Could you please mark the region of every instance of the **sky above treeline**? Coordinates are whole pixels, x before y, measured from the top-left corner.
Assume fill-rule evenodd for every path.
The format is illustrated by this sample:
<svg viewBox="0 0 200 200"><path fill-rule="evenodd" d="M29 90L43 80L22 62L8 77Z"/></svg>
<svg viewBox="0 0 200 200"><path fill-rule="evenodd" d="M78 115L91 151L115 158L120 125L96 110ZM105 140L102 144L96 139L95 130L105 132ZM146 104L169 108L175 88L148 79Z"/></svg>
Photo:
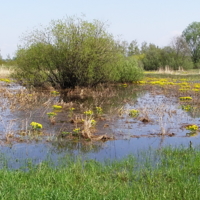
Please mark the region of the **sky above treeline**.
<svg viewBox="0 0 200 200"><path fill-rule="evenodd" d="M5 60L9 55L12 59L18 49L18 45L22 44L20 38L25 32L34 30L41 25L47 26L52 20L62 19L67 16L75 16L80 17L85 16L84 19L91 21L95 19L102 21L109 25L108 32L114 35L117 39L124 40L130 43L132 40L136 40L140 46L142 42L152 43L160 47L163 47L169 45L173 37L180 35L185 28L194 21L200 22L200 0L144 0L140 1L136 0L103 0L99 1L91 0L38 0L31 1L23 0L9 0L11 1L0 0L0 54Z"/></svg>

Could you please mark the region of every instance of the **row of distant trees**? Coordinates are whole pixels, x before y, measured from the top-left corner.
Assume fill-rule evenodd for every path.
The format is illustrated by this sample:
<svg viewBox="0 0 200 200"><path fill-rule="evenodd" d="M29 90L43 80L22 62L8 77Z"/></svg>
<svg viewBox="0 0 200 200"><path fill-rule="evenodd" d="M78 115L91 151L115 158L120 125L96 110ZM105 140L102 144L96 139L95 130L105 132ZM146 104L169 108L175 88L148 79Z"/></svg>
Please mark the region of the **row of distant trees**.
<svg viewBox="0 0 200 200"><path fill-rule="evenodd" d="M187 69L196 68L200 68L200 22L194 22L187 27L183 32L181 36L173 38L170 45L161 48L154 44L143 42L140 47L135 39L130 43L123 41L116 41L112 34L108 33L106 29L106 24L97 20L90 22L79 18L69 17L62 20L52 20L48 27L37 29L27 34L22 37L23 44L18 49L14 59L0 60L5 63L17 63L17 67L15 71L15 78L32 85L39 86L47 82L54 86L62 88L72 88L76 86L95 86L100 83L111 82L122 82L135 81L141 78L143 69L148 70L156 70L162 67L168 66L172 69L176 70L180 68Z"/></svg>
<svg viewBox="0 0 200 200"><path fill-rule="evenodd" d="M183 37L179 36L178 37L174 37L170 45L163 47L159 47L152 43L148 44L144 41L139 48L137 41L133 41L129 44L125 42L123 42L125 53L128 57L133 57L137 59L141 67L142 67L146 70L157 70L160 68L164 68L165 66L169 66L170 68L174 70L178 70L180 68L186 69L190 69L194 67L195 66L193 62L190 50L186 42Z"/></svg>
<svg viewBox="0 0 200 200"><path fill-rule="evenodd" d="M123 49L126 56L131 56L136 58L139 62L142 67L146 70L157 70L166 66L168 66L172 69L177 70L181 68L186 69L196 68L200 68L200 22L193 22L183 31L181 36L174 37L171 41L169 45L164 47L159 47L154 44L143 42L140 47L135 39L129 45L125 40L121 44Z"/></svg>

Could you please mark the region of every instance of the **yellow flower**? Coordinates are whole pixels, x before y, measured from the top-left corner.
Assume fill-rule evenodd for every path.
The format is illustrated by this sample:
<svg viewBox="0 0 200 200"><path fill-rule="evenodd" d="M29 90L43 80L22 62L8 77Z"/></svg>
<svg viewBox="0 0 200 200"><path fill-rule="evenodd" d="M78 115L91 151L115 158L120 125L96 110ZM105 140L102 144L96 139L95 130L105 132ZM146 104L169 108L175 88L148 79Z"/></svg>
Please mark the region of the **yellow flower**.
<svg viewBox="0 0 200 200"><path fill-rule="evenodd" d="M100 107L96 107L97 114L102 114L103 113L103 109Z"/></svg>
<svg viewBox="0 0 200 200"><path fill-rule="evenodd" d="M72 130L74 131L73 132L77 133L77 135L80 131L80 128L76 128Z"/></svg>
<svg viewBox="0 0 200 200"><path fill-rule="evenodd" d="M89 111L85 111L84 114L88 115L92 115L93 113L93 111L91 110L87 110Z"/></svg>
<svg viewBox="0 0 200 200"><path fill-rule="evenodd" d="M182 109L186 111L190 111L196 109L196 108L190 105L182 105Z"/></svg>
<svg viewBox="0 0 200 200"><path fill-rule="evenodd" d="M200 89L200 85L196 84L193 86L198 89Z"/></svg>
<svg viewBox="0 0 200 200"><path fill-rule="evenodd" d="M188 97L182 97L178 98L182 101L187 100L192 100L192 97L186 96Z"/></svg>
<svg viewBox="0 0 200 200"><path fill-rule="evenodd" d="M12 81L8 79L1 78L0 81L7 82L5 83L10 83Z"/></svg>
<svg viewBox="0 0 200 200"><path fill-rule="evenodd" d="M57 105L53 105L53 109L62 109L62 106Z"/></svg>
<svg viewBox="0 0 200 200"><path fill-rule="evenodd" d="M55 95L59 95L59 92L57 91L51 91L51 94Z"/></svg>
<svg viewBox="0 0 200 200"><path fill-rule="evenodd" d="M192 91L197 92L199 92L200 90L198 89L192 89Z"/></svg>
<svg viewBox="0 0 200 200"><path fill-rule="evenodd" d="M139 81L136 83L141 84L145 84L147 82L143 81Z"/></svg>
<svg viewBox="0 0 200 200"><path fill-rule="evenodd" d="M198 130L198 126L196 125L190 125L186 127L187 130L194 131Z"/></svg>
<svg viewBox="0 0 200 200"><path fill-rule="evenodd" d="M133 109L129 111L129 115L132 117L137 117L139 115L139 111L134 109Z"/></svg>
<svg viewBox="0 0 200 200"><path fill-rule="evenodd" d="M51 112L47 113L48 117L53 117L57 115L55 112Z"/></svg>
<svg viewBox="0 0 200 200"><path fill-rule="evenodd" d="M30 125L31 125L33 129L39 129L43 128L42 124L35 122L31 122Z"/></svg>
<svg viewBox="0 0 200 200"><path fill-rule="evenodd" d="M97 122L95 121L97 120L92 119L91 121L91 125L94 126L95 126Z"/></svg>

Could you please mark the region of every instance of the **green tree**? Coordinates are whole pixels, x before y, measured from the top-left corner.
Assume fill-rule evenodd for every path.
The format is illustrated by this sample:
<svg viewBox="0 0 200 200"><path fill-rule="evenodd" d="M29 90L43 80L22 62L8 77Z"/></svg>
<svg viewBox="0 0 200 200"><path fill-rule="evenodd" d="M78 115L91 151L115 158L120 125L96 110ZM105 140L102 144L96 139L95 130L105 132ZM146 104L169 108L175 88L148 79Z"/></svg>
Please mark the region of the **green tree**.
<svg viewBox="0 0 200 200"><path fill-rule="evenodd" d="M155 45L153 44L146 45L148 44L144 42L142 45L141 49L141 53L142 53L144 58L142 59L143 65L145 70L156 70L160 68L158 67L162 67L161 56L161 49Z"/></svg>
<svg viewBox="0 0 200 200"><path fill-rule="evenodd" d="M122 82L130 82L140 80L143 76L143 68L140 67L136 58L132 57L125 57L127 58L123 58L117 63L116 68L118 70L113 71L112 77L113 77L115 81Z"/></svg>
<svg viewBox="0 0 200 200"><path fill-rule="evenodd" d="M189 69L193 68L193 64L189 48L184 38L180 37L175 37L172 41L170 46L166 46L162 48L159 47L153 44L149 44L149 45L145 42L142 44L141 49L140 59L143 64L145 70L157 70L160 68L165 68L165 66L169 66L170 68L174 70L178 70L180 67L185 69Z"/></svg>
<svg viewBox="0 0 200 200"><path fill-rule="evenodd" d="M126 57L127 57L128 53L128 42L126 41L117 41L116 44L117 42L117 47L120 49L122 54Z"/></svg>
<svg viewBox="0 0 200 200"><path fill-rule="evenodd" d="M182 67L184 69L189 69L193 68L193 64L191 56L191 53L188 45L185 39L181 36L178 36L173 38L170 45L171 49L171 51L170 58L174 59L174 63L173 65L169 64L174 70L179 69L179 67Z"/></svg>
<svg viewBox="0 0 200 200"><path fill-rule="evenodd" d="M19 47L16 55L18 66L15 76L30 84L37 85L41 85L45 82L49 82L54 86L58 86L61 88L66 88L78 86L94 86L100 83L106 82L115 79L110 74L114 74L117 69L116 64L123 59L122 52L113 38L113 36L106 31L106 24L95 19L92 23L79 18L69 17L63 20L53 20L48 27L36 30L22 37L23 45Z"/></svg>
<svg viewBox="0 0 200 200"><path fill-rule="evenodd" d="M182 33L182 35L186 41L190 49L192 57L192 59L195 65L197 65L200 61L200 22L194 22L190 24L189 25Z"/></svg>
<svg viewBox="0 0 200 200"><path fill-rule="evenodd" d="M128 49L128 56L131 56L140 54L140 52L137 41L135 40L134 40L129 44Z"/></svg>

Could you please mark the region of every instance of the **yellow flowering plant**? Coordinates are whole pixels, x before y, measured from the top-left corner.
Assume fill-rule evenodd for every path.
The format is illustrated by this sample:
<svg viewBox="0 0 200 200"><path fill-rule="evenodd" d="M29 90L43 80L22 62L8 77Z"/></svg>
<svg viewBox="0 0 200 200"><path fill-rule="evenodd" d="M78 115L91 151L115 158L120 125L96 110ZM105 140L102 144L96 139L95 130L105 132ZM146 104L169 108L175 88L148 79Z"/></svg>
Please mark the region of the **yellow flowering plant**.
<svg viewBox="0 0 200 200"><path fill-rule="evenodd" d="M53 109L59 110L62 109L62 106L57 105L53 105Z"/></svg>
<svg viewBox="0 0 200 200"><path fill-rule="evenodd" d="M188 96L184 97L179 97L179 98L181 101L192 100L192 97Z"/></svg>
<svg viewBox="0 0 200 200"><path fill-rule="evenodd" d="M50 112L46 114L49 116L47 117L51 118L56 116L57 114L54 112Z"/></svg>
<svg viewBox="0 0 200 200"><path fill-rule="evenodd" d="M55 124L55 116L58 115L54 112L50 112L46 114L48 115L48 116L51 123L51 124Z"/></svg>
<svg viewBox="0 0 200 200"><path fill-rule="evenodd" d="M197 92L199 92L200 90L200 89L192 89L192 91Z"/></svg>
<svg viewBox="0 0 200 200"><path fill-rule="evenodd" d="M145 81L137 81L136 84L145 84L147 82Z"/></svg>
<svg viewBox="0 0 200 200"><path fill-rule="evenodd" d="M200 85L199 84L195 84L194 86L195 87L193 88L200 89Z"/></svg>
<svg viewBox="0 0 200 200"><path fill-rule="evenodd" d="M192 110L192 106L188 105L183 105L181 106L182 110L188 111L191 111Z"/></svg>
<svg viewBox="0 0 200 200"><path fill-rule="evenodd" d="M97 116L98 115L102 115L103 113L103 109L100 107L96 107Z"/></svg>
<svg viewBox="0 0 200 200"><path fill-rule="evenodd" d="M7 82L5 83L10 83L12 81L10 79L0 78L0 81Z"/></svg>
<svg viewBox="0 0 200 200"><path fill-rule="evenodd" d="M89 116L93 114L93 111L91 110L87 110L89 111L85 111L84 114L89 115Z"/></svg>
<svg viewBox="0 0 200 200"><path fill-rule="evenodd" d="M91 125L94 126L96 125L97 121L93 119L91 121Z"/></svg>
<svg viewBox="0 0 200 200"><path fill-rule="evenodd" d="M77 128L73 129L73 134L71 135L75 136L79 136L80 130L80 128Z"/></svg>
<svg viewBox="0 0 200 200"><path fill-rule="evenodd" d="M59 95L59 92L57 91L51 91L51 94L55 95Z"/></svg>
<svg viewBox="0 0 200 200"><path fill-rule="evenodd" d="M133 117L137 117L139 115L139 111L134 109L133 109L129 111L129 116Z"/></svg>
<svg viewBox="0 0 200 200"><path fill-rule="evenodd" d="M186 130L190 130L190 131L194 132L198 130L198 126L196 125L190 125L186 127Z"/></svg>
<svg viewBox="0 0 200 200"><path fill-rule="evenodd" d="M31 122L30 125L31 125L33 130L39 130L43 128L42 124L35 122Z"/></svg>

